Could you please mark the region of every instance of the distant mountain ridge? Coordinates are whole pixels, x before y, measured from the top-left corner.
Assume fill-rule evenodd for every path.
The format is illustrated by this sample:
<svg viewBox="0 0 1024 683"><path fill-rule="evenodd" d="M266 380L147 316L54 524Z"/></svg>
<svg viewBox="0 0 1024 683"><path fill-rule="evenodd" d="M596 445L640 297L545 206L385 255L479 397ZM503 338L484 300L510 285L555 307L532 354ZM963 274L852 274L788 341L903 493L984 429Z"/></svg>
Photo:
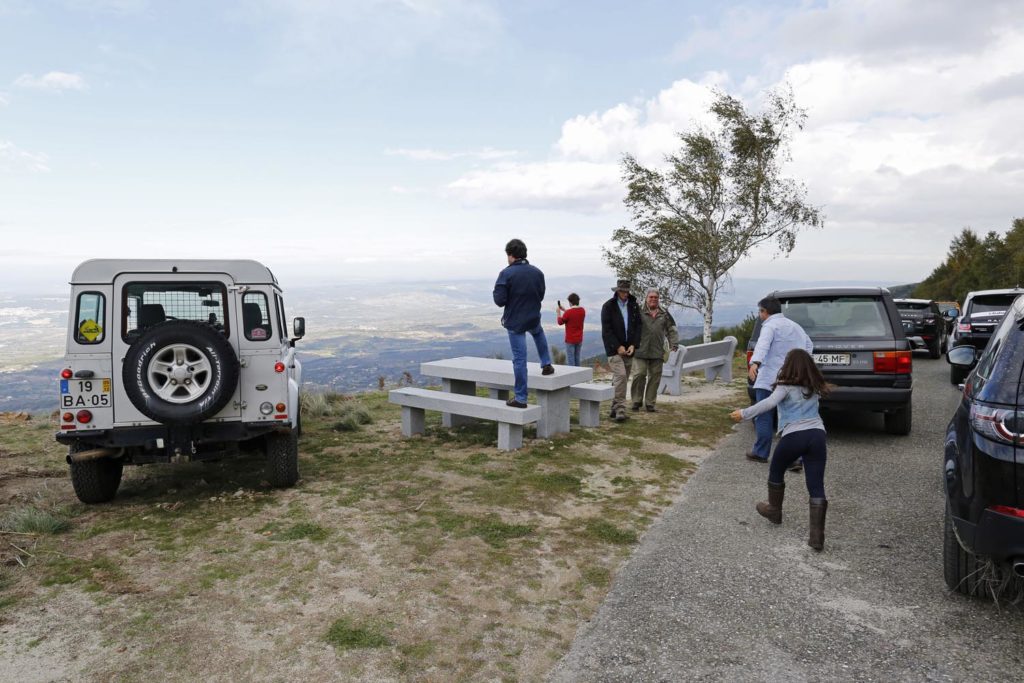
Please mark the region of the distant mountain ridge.
<svg viewBox="0 0 1024 683"><path fill-rule="evenodd" d="M308 335L298 346L307 382L322 387L345 392L376 388L382 376L387 384L397 382L406 372L418 380L419 362L460 355L510 357L507 335L500 325L500 312L491 299L493 280L475 279L427 282L353 283L312 287L285 287L287 315L306 317ZM0 410L49 410L56 407L56 375L61 365L67 322L67 294L23 295L0 292ZM583 357L603 356L600 334L600 306L611 297L614 281L602 276L548 277L542 319L552 346L563 347L563 335L555 320L555 303L575 291L587 312ZM756 309L756 302L773 289L833 285L874 285L878 283L842 281L799 282L776 279L736 279L716 304L715 327L736 325ZM703 329L700 316L693 311L672 308L683 340L692 337Z"/></svg>

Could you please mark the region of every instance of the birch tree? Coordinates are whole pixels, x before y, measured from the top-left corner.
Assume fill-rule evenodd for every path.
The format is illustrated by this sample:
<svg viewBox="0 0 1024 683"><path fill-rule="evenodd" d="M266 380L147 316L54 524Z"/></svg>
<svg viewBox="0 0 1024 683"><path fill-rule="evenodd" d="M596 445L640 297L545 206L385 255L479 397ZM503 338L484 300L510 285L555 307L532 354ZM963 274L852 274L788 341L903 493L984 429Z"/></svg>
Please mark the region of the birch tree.
<svg viewBox="0 0 1024 683"><path fill-rule="evenodd" d="M614 230L611 247L604 249L604 259L619 275L633 278L638 290L648 286L657 287L667 302L697 311L703 316L703 341L710 341L716 300L736 264L756 249L769 248L777 255L788 255L794 247L800 229L822 227L824 218L819 208L807 204L804 184L782 175L781 167L790 160L789 145L794 132L802 129L807 114L795 104L792 92L787 88L768 92L763 111L751 114L737 98L718 92L710 108L715 124L680 133L681 149L666 158L667 170L646 169L631 154L623 157L622 168L628 192L624 201L634 225Z"/></svg>

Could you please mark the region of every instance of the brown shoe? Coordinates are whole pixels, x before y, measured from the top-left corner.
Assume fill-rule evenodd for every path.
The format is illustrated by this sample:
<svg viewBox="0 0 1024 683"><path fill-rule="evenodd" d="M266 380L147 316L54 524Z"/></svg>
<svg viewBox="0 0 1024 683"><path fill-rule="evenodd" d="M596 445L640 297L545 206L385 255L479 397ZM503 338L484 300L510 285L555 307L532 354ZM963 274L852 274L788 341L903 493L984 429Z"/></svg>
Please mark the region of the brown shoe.
<svg viewBox="0 0 1024 683"><path fill-rule="evenodd" d="M555 371L552 365L550 364L542 366L542 375L552 375Z"/></svg>
<svg viewBox="0 0 1024 683"><path fill-rule="evenodd" d="M646 405L646 411L650 413L658 412L655 406L653 405Z"/></svg>
<svg viewBox="0 0 1024 683"><path fill-rule="evenodd" d="M748 452L744 455L748 460L760 463L767 463L769 458L762 458L756 455L752 452Z"/></svg>
<svg viewBox="0 0 1024 683"><path fill-rule="evenodd" d="M519 402L515 398L511 398L506 401L506 405L510 407L525 409L529 406L525 403Z"/></svg>

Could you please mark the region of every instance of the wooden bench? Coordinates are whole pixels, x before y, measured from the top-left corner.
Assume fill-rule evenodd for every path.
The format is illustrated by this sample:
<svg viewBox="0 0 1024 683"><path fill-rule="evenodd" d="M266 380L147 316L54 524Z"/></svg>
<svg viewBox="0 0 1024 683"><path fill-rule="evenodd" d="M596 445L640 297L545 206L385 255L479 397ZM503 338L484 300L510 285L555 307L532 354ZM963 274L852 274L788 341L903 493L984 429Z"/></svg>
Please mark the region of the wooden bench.
<svg viewBox="0 0 1024 683"><path fill-rule="evenodd" d="M532 405L524 409L509 407L503 401L455 393L409 387L390 390L388 401L402 406L402 434L407 437L424 432L425 411L430 410L498 422L498 449L506 451L522 448L523 425L536 422L541 418L540 406Z"/></svg>
<svg viewBox="0 0 1024 683"><path fill-rule="evenodd" d="M579 399L579 425L587 427L599 427L601 408L601 402L611 400L614 396L614 388L611 384L591 383L581 383L570 386L570 398Z"/></svg>
<svg viewBox="0 0 1024 683"><path fill-rule="evenodd" d="M735 337L729 336L720 341L679 347L676 351L672 351L664 366L658 394L681 395L681 377L689 372L704 369L706 381L714 381L717 377L728 383L732 378L732 363L737 341Z"/></svg>
<svg viewBox="0 0 1024 683"><path fill-rule="evenodd" d="M579 399L579 425L586 427L598 427L600 422L600 402L613 399L614 389L610 384L592 383L572 384L569 389L570 399ZM494 383L480 382L476 386L488 389L490 398L503 401L509 398L512 387Z"/></svg>

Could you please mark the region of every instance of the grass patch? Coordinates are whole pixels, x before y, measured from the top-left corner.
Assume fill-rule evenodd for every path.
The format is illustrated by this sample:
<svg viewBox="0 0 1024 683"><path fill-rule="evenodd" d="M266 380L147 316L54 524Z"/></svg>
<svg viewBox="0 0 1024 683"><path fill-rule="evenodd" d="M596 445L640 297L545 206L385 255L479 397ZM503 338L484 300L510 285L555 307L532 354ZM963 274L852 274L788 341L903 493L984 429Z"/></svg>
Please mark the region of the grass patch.
<svg viewBox="0 0 1024 683"><path fill-rule="evenodd" d="M587 566L581 572L581 578L584 584L600 588L603 588L609 585L611 581L611 573L608 568L601 566Z"/></svg>
<svg viewBox="0 0 1024 683"><path fill-rule="evenodd" d="M590 518L584 525L581 535L586 538L610 544L619 545L630 545L634 544L638 541L638 537L635 531L625 529L621 529L604 519Z"/></svg>
<svg viewBox="0 0 1024 683"><path fill-rule="evenodd" d="M528 536L533 533L534 527L530 525L516 524L509 524L502 521L496 514L481 518L454 513L450 511L441 511L434 514L437 525L442 531L462 537L467 536L477 536L489 545L495 548L505 548L509 540Z"/></svg>
<svg viewBox="0 0 1024 683"><path fill-rule="evenodd" d="M88 592L112 591L126 583L126 577L120 565L107 557L84 559L60 556L48 561L40 585L47 586L77 584L81 583L82 589Z"/></svg>
<svg viewBox="0 0 1024 683"><path fill-rule="evenodd" d="M372 626L356 625L349 617L344 617L334 621L323 638L337 650L344 650L387 647L391 644L387 636Z"/></svg>
<svg viewBox="0 0 1024 683"><path fill-rule="evenodd" d="M280 524L274 523L269 524L260 529L259 533L267 535L270 540L279 541L295 541L304 539L314 542L319 542L327 539L331 532L323 526L309 522L300 522L283 529Z"/></svg>
<svg viewBox="0 0 1024 683"><path fill-rule="evenodd" d="M66 517L53 512L32 507L25 507L12 510L6 514L0 522L0 530L21 533L46 534L55 534L67 531L70 527L70 522Z"/></svg>

